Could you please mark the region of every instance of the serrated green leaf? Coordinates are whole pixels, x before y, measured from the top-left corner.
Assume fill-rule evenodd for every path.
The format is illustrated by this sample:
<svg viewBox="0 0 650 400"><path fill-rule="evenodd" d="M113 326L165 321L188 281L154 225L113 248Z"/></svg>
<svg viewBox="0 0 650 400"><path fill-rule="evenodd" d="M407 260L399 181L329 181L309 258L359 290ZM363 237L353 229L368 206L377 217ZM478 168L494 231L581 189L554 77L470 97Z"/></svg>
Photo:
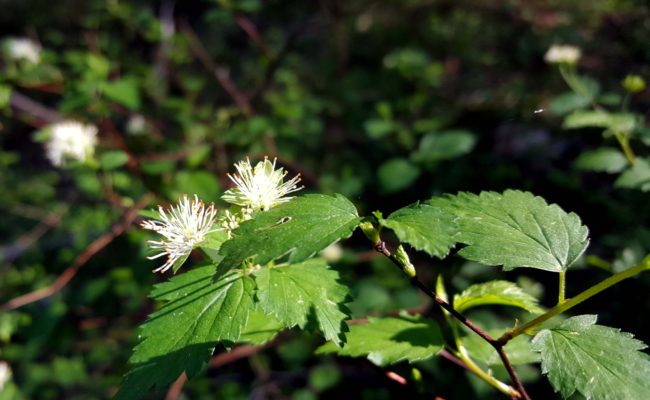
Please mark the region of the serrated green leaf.
<svg viewBox="0 0 650 400"><path fill-rule="evenodd" d="M617 187L635 189L639 189L645 192L650 191L650 163L647 159L637 158L634 166L624 171L613 184Z"/></svg>
<svg viewBox="0 0 650 400"><path fill-rule="evenodd" d="M472 358L490 367L503 365L500 357L493 347L481 337L473 333L466 336L462 337L461 342L471 357ZM508 342L504 348L512 365L519 365L535 363L540 361L539 353L533 352L529 337L523 335L516 337ZM493 337L499 337L503 332L503 330L488 330L487 333Z"/></svg>
<svg viewBox="0 0 650 400"><path fill-rule="evenodd" d="M457 311L462 312L470 308L485 305L504 305L518 307L536 314L544 312L538 305L538 300L528 294L515 284L511 282L495 280L488 282L472 285L459 294L454 296L453 306Z"/></svg>
<svg viewBox="0 0 650 400"><path fill-rule="evenodd" d="M467 245L457 253L467 259L489 265L503 265L505 270L521 267L528 267L557 272L565 271L584 251L588 244L588 228L581 224L580 218L575 213L567 213L555 204L548 205L545 200L528 192L508 190L502 194L491 192L483 192L479 195L461 192L457 195L430 199L429 203L458 216L459 233L456 240Z"/></svg>
<svg viewBox="0 0 650 400"><path fill-rule="evenodd" d="M220 251L224 258L218 265L219 274L240 266L248 257L253 257L256 263L263 264L288 254L290 263L296 263L304 260L338 240L349 237L357 226L360 220L354 205L342 195L329 196L312 194L299 197L264 212L258 212L252 220L244 222L234 232L234 237L223 244Z"/></svg>
<svg viewBox="0 0 650 400"><path fill-rule="evenodd" d="M277 321L277 319L265 313L258 309L255 309L250 312L247 323L243 330L239 339L239 342L244 343L248 343L256 345L261 345L273 339L278 333L284 329L284 325Z"/></svg>
<svg viewBox="0 0 650 400"><path fill-rule="evenodd" d="M557 327L539 332L532 341L533 350L541 353L542 363L542 373L547 374L552 386L566 399L577 391L587 398L608 400L621 399L647 399L650 392L650 360L646 354L639 351L647 347L644 343L636 339L629 333L622 332L618 329L595 324L597 320L597 315L583 315L567 319Z"/></svg>
<svg viewBox="0 0 650 400"><path fill-rule="evenodd" d="M116 399L132 399L141 398L151 387L161 387L175 380L182 372L186 372L189 377L194 376L209 359L218 341L222 341L229 345L237 341L246 323L250 311L253 307L253 297L254 283L252 279L235 273L228 274L217 280L213 280L214 266L205 266L174 277L167 282L157 285L151 292L152 299L168 301L161 309L153 313L141 328L142 342L136 346L130 361L133 366L131 371L126 375Z"/></svg>
<svg viewBox="0 0 650 400"><path fill-rule="evenodd" d="M403 317L369 318L367 324L352 325L347 335L348 341L344 347L338 349L333 343L328 343L317 349L316 354L336 353L343 356L360 357L366 357L375 364L383 366L405 360L412 362L429 358L442 350L444 342L440 329L433 321L417 317L401 316Z"/></svg>
<svg viewBox="0 0 650 400"><path fill-rule="evenodd" d="M615 148L604 147L595 150L583 152L578 158L575 163L576 168L583 170L613 173L617 173L623 170L628 164L628 162L623 153L619 150Z"/></svg>
<svg viewBox="0 0 650 400"><path fill-rule="evenodd" d="M414 204L395 211L387 219L380 219L381 225L394 231L400 241L407 243L416 249L424 251L430 255L440 258L444 258L455 243L454 235L456 234L457 228L454 215L447 213L440 209L426 204Z"/></svg>
<svg viewBox="0 0 650 400"><path fill-rule="evenodd" d="M212 262L216 264L222 260L223 256L219 252L221 247L224 242L228 240L228 233L224 230L221 230L212 232L205 236L204 240L199 246L202 251L209 257Z"/></svg>
<svg viewBox="0 0 650 400"><path fill-rule="evenodd" d="M563 125L564 128L569 129L575 129L589 127L598 127L620 132L630 132L636 127L636 115L629 113L612 113L600 110L594 110L590 111L576 111L565 118Z"/></svg>
<svg viewBox="0 0 650 400"><path fill-rule="evenodd" d="M343 305L350 289L338 283L339 277L338 272L329 268L323 260L317 259L311 259L298 264L286 264L269 268L263 267L254 273L258 289L256 295L259 300L260 307L267 313L272 314L287 327L299 326L304 329L313 314L322 332L327 340L333 341L339 345L344 342L343 332L348 331L344 320L349 318L349 310Z"/></svg>

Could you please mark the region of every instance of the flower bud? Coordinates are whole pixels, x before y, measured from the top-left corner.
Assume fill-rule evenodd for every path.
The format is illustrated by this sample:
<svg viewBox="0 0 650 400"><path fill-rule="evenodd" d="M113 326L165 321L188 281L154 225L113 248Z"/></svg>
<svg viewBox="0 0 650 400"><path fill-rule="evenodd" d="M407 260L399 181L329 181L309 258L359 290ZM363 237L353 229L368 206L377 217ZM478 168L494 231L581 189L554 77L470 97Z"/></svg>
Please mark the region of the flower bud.
<svg viewBox="0 0 650 400"><path fill-rule="evenodd" d="M646 81L640 76L631 74L626 76L622 83L622 85L628 92L633 94L638 93L642 91L646 88Z"/></svg>
<svg viewBox="0 0 650 400"><path fill-rule="evenodd" d="M399 264L402 270L409 278L413 278L416 276L416 272L415 268L410 261L409 257L401 244L394 253L394 258Z"/></svg>

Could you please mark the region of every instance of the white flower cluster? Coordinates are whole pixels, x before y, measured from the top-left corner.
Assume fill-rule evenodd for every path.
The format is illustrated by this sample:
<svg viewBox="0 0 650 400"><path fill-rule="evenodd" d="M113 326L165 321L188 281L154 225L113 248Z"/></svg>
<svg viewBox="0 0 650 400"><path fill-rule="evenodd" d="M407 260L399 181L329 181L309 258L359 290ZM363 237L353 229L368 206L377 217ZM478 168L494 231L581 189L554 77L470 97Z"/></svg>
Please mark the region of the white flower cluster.
<svg viewBox="0 0 650 400"><path fill-rule="evenodd" d="M544 57L545 61L550 64L576 64L580 58L582 53L580 48L570 45L563 45L553 44L547 51Z"/></svg>
<svg viewBox="0 0 650 400"><path fill-rule="evenodd" d="M75 121L64 121L50 125L48 128L50 132L49 139L45 145L47 158L56 166L60 167L65 165L67 159L71 159L83 162L92 157L97 141L97 130L96 126L83 124Z"/></svg>
<svg viewBox="0 0 650 400"><path fill-rule="evenodd" d="M252 218L253 211L265 211L277 205L288 201L294 198L285 196L303 188L296 186L300 180L299 174L285 183L284 178L287 174L282 168L275 170L276 159L272 162L266 158L253 167L248 159L235 164L238 174L228 176L237 186L226 191L222 198L226 201L242 207L239 212L224 211L219 218L213 204L206 206L195 194L193 203L186 195L182 197L177 205L172 207L166 212L162 207L158 208L159 220L147 220L140 225L145 229L149 229L163 236L164 240L148 242L151 248L161 252L148 258L153 260L166 255L167 261L153 272L164 272L176 265L179 260L184 260L194 248L200 245L208 234L219 230L227 231L229 238L241 222Z"/></svg>
<svg viewBox="0 0 650 400"><path fill-rule="evenodd" d="M14 60L25 60L33 64L37 64L40 62L41 54L41 46L37 43L28 38L24 38L9 38L4 41L5 50L8 57Z"/></svg>
<svg viewBox="0 0 650 400"><path fill-rule="evenodd" d="M260 162L253 168L248 158L234 165L239 174L227 175L235 183L236 187L225 192L222 198L227 202L241 206L254 211L262 210L265 211L281 203L291 200L294 197L286 197L286 195L302 189L296 185L300 182L300 174L285 182L283 181L287 173L282 168L275 170L276 159L271 162L265 157L264 161Z"/></svg>
<svg viewBox="0 0 650 400"><path fill-rule="evenodd" d="M149 229L163 236L166 240L156 241L148 241L152 249L163 250L158 254L147 258L152 259L167 256L167 261L153 272L164 272L173 267L177 261L188 256L192 250L202 242L207 234L216 231L213 227L217 211L211 203L207 208L204 203L195 195L192 203L187 196L183 196L175 207L171 207L167 213L160 205L158 209L160 220L146 220L140 225L145 229Z"/></svg>

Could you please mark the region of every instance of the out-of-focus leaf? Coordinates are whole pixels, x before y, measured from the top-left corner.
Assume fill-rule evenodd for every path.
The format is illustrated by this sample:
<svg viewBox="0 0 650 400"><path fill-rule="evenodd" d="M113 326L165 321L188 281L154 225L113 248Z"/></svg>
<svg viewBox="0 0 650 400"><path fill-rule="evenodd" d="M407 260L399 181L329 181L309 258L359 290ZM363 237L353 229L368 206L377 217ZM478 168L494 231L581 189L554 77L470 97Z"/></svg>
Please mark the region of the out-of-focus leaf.
<svg viewBox="0 0 650 400"><path fill-rule="evenodd" d="M128 154L122 151L117 150L113 150L105 153L101 155L100 160L101 167L106 170L110 170L118 168L124 165L128 162L129 158Z"/></svg>
<svg viewBox="0 0 650 400"><path fill-rule="evenodd" d="M136 78L132 77L125 77L115 81L103 82L100 86L102 93L108 98L133 110L138 110L140 107L140 96L138 88L138 82Z"/></svg>
<svg viewBox="0 0 650 400"><path fill-rule="evenodd" d="M577 111L567 116L564 121L563 127L567 129L575 129L589 127L595 127L607 129L617 132L631 132L636 127L636 115L629 113L612 113L600 110L593 110L591 111Z"/></svg>
<svg viewBox="0 0 650 400"><path fill-rule="evenodd" d="M639 189L645 192L650 191L650 163L647 159L637 158L634 165L623 172L614 183L616 187L636 189Z"/></svg>
<svg viewBox="0 0 650 400"><path fill-rule="evenodd" d="M474 333L462 337L461 342L472 358L481 362L490 367L503 365L500 357L493 347L483 339ZM532 350L530 338L523 335L516 337L507 343L504 349L512 365L520 365L540 362L540 355ZM503 330L489 330L487 333L494 337L498 337L503 334Z"/></svg>
<svg viewBox="0 0 650 400"><path fill-rule="evenodd" d="M578 169L592 171L613 173L617 173L623 170L628 164L628 162L622 152L615 148L604 147L595 150L583 152L578 158L575 163L575 165Z"/></svg>
<svg viewBox="0 0 650 400"><path fill-rule="evenodd" d="M567 92L555 97L549 105L549 111L555 115L562 116L570 112L585 108L591 104L593 100L593 97L572 92Z"/></svg>
<svg viewBox="0 0 650 400"><path fill-rule="evenodd" d="M410 186L420 175L420 169L409 161L401 158L387 161L380 166L377 173L380 187L380 190L385 193L394 193Z"/></svg>
<svg viewBox="0 0 650 400"><path fill-rule="evenodd" d="M177 198L183 195L197 195L203 200L208 203L216 201L219 195L219 183L214 175L204 171L180 171L174 175L174 183L172 192L170 197Z"/></svg>
<svg viewBox="0 0 650 400"><path fill-rule="evenodd" d="M455 158L470 152L473 148L476 142L475 135L468 131L458 130L436 133L429 133L422 138L418 150L412 156L414 161L430 163L442 160Z"/></svg>

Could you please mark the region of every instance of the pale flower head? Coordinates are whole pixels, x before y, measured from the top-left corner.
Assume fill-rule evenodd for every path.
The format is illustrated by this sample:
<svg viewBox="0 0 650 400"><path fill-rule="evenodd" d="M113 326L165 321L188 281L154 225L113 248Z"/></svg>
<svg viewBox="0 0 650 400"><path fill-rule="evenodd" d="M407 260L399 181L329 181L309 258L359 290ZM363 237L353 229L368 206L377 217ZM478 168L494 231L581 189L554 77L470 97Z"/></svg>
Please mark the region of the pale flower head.
<svg viewBox="0 0 650 400"><path fill-rule="evenodd" d="M166 256L166 262L153 272L164 272L175 266L178 260L184 261L191 251L201 243L209 233L220 230L214 226L217 211L212 203L207 207L195 194L193 202L185 194L176 205L165 211L161 205L158 209L160 220L146 220L140 225L145 229L149 229L163 236L163 240L157 241L152 240L148 241L150 248L162 252L147 258L151 260Z"/></svg>
<svg viewBox="0 0 650 400"><path fill-rule="evenodd" d="M39 44L28 38L20 37L22 38L7 38L4 43L6 53L8 57L14 60L25 60L33 64L37 64L40 62L41 54L41 47Z"/></svg>
<svg viewBox="0 0 650 400"><path fill-rule="evenodd" d="M63 121L50 125L48 128L50 132L49 139L45 145L47 158L56 166L64 166L67 159L71 159L83 162L92 157L97 141L97 128L92 125L88 125L75 121Z"/></svg>
<svg viewBox="0 0 650 400"><path fill-rule="evenodd" d="M1 393L6 383L11 379L12 375L12 371L8 363L4 361L0 360L0 393Z"/></svg>
<svg viewBox="0 0 650 400"><path fill-rule="evenodd" d="M285 182L284 179L287 173L283 168L275 169L276 159L272 162L266 158L253 168L248 158L244 161L235 164L238 173L233 175L228 175L231 180L235 183L236 187L228 190L222 197L225 201L253 210L267 210L281 203L291 200L293 197L286 196L303 188L296 185L300 182L300 174Z"/></svg>
<svg viewBox="0 0 650 400"><path fill-rule="evenodd" d="M576 64L581 56L581 49L575 46L569 45L565 45L553 44L547 51L544 57L545 61L550 64Z"/></svg>

